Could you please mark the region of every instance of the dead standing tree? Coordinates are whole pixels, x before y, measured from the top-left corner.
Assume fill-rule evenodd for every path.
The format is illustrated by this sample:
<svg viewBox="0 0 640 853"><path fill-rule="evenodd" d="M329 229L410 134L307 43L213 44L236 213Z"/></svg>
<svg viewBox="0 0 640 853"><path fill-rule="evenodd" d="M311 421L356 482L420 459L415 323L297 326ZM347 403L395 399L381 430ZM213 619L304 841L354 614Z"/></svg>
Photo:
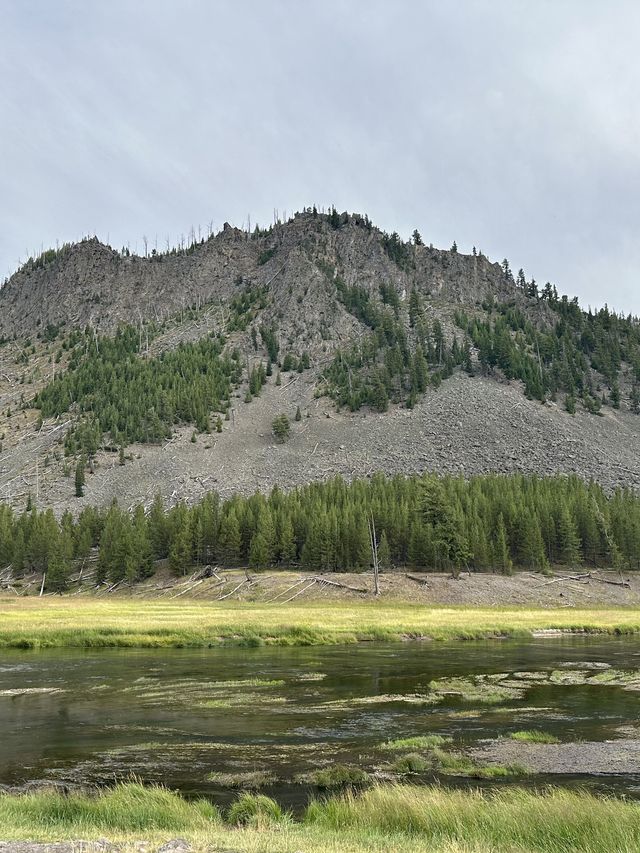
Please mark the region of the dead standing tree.
<svg viewBox="0 0 640 853"><path fill-rule="evenodd" d="M372 513L368 524L371 550L372 552L372 560L374 583L374 593L377 597L380 593L379 584L379 570L378 547L378 543L376 538L375 523L374 518Z"/></svg>

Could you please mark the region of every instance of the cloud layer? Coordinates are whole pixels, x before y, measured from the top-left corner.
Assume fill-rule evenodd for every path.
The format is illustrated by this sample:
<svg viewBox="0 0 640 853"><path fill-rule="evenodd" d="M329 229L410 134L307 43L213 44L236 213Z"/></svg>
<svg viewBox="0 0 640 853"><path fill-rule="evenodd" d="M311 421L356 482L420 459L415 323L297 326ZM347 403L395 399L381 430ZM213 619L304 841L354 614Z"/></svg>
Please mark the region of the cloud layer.
<svg viewBox="0 0 640 853"><path fill-rule="evenodd" d="M640 114L635 103L640 84L640 7L631 0L604 4L595 0L422 0L326 0L315 4L286 0L135 0L55 0L3 0L0 34L0 278L32 252L91 232L115 246L173 243L197 225L271 221L274 209L290 212L312 203L365 212L380 226L407 236L417 226L428 243L470 251L473 244L498 261L507 255L512 265L594 306L606 302L625 312L640 313L640 240Z"/></svg>

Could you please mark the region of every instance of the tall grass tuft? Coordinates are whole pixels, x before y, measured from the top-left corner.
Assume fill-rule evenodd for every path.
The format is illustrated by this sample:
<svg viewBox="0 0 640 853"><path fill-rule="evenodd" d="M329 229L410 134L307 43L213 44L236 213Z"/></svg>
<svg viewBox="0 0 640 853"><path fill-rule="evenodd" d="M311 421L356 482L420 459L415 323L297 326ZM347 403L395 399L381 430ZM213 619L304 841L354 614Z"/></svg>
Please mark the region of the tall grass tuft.
<svg viewBox="0 0 640 853"><path fill-rule="evenodd" d="M77 794L62 796L57 791L44 791L27 794L17 797L0 797L0 827L5 825L28 829L35 834L40 830L50 830L53 826L65 832L70 830L79 832L79 838L84 830L98 830L121 833L159 830L176 831L205 829L221 820L219 812L214 805L204 800L188 802L178 795L161 787L146 787L137 783L126 783L97 795Z"/></svg>
<svg viewBox="0 0 640 853"><path fill-rule="evenodd" d="M270 797L261 794L243 793L230 807L227 813L227 822L233 826L242 826L257 829L265 829L288 821L289 817L282 810L278 803Z"/></svg>
<svg viewBox="0 0 640 853"><path fill-rule="evenodd" d="M619 853L636 853L640 848L640 805L620 800L595 797L588 793L551 789L541 792L513 789L491 794L475 791L459 791L433 787L424 788L402 785L389 785L372 788L357 796L351 793L323 802L314 802L308 807L305 818L308 823L332 830L412 834L421 836L426 849L437 848L445 841L478 850L513 851L535 851L539 853L601 853L608 851Z"/></svg>

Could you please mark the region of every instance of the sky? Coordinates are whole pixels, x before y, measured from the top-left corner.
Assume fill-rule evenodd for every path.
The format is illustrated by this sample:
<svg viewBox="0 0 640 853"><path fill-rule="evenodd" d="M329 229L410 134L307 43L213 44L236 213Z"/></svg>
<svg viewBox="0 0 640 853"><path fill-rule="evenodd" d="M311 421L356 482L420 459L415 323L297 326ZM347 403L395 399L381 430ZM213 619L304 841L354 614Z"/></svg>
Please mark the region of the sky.
<svg viewBox="0 0 640 853"><path fill-rule="evenodd" d="M475 246L496 261L507 257L511 265L594 308L605 303L624 313L640 313L640 3L629 0L325 0L0 0L0 280L36 251L87 235L143 252L143 238L162 249L193 229L269 222L310 204L367 213L378 226L408 238L417 227L426 243L469 251Z"/></svg>

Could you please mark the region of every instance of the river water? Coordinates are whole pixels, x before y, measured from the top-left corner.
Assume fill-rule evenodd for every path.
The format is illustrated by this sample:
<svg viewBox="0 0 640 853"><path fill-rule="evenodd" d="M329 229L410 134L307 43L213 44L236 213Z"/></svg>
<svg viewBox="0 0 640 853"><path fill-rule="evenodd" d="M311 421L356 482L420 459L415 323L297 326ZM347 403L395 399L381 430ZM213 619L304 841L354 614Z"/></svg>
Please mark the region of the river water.
<svg viewBox="0 0 640 853"><path fill-rule="evenodd" d="M82 650L6 651L0 652L0 783L14 785L42 779L103 785L134 777L225 802L237 795L228 784L229 776L266 772L274 777L264 790L289 806L303 803L311 789L300 780L305 773L340 761L385 776L392 756L381 745L390 739L436 734L450 736L456 749L463 749L522 730L543 729L563 742L624 743L636 734L640 705L640 639L571 637L515 641L379 644L302 648L226 648L199 650ZM550 772L526 777L526 783L578 785L640 797L640 768L626 767L622 773L614 762L594 773ZM445 784L478 786L479 781L446 776ZM491 684L504 685L502 696L491 696ZM475 685L470 692L460 691L460 681Z"/></svg>

